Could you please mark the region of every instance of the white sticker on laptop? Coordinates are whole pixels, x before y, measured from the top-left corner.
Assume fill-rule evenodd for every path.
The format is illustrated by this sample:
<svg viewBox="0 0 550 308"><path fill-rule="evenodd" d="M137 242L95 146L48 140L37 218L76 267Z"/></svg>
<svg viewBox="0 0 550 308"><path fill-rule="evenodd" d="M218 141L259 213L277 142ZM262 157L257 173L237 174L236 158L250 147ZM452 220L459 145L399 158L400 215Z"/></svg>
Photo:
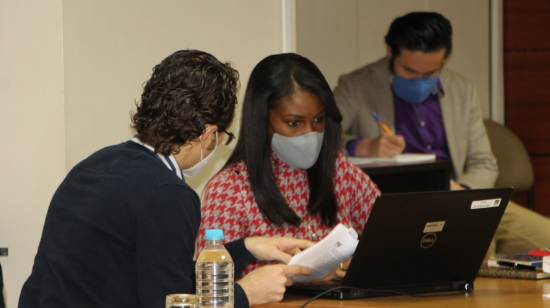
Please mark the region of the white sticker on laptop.
<svg viewBox="0 0 550 308"><path fill-rule="evenodd" d="M442 231L445 223L445 221L438 221L436 222L427 222L424 229L423 233L429 233L438 232Z"/></svg>
<svg viewBox="0 0 550 308"><path fill-rule="evenodd" d="M471 205L471 209L479 209L488 208L499 207L501 202L501 199L499 198L497 199L493 199L483 200L473 201Z"/></svg>

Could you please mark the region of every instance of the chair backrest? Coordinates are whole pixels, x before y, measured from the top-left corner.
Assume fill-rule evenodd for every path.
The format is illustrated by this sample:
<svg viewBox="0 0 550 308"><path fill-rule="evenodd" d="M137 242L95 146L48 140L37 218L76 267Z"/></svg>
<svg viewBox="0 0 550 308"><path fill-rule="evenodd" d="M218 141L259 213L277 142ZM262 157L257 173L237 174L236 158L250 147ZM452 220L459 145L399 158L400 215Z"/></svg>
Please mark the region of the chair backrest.
<svg viewBox="0 0 550 308"><path fill-rule="evenodd" d="M484 122L488 135L493 153L497 160L499 170L499 174L494 187L506 187L510 186L514 187L515 191L527 191L531 189L534 183L534 174L531 162L528 154L521 140L509 129L497 123L490 120L484 120Z"/></svg>

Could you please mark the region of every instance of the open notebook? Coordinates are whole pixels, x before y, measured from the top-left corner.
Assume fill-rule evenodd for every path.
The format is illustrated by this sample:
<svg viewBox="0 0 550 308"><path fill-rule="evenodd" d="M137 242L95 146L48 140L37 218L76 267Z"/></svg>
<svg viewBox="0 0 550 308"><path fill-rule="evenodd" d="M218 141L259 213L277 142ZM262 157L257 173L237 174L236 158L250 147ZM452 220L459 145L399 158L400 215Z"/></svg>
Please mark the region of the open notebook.
<svg viewBox="0 0 550 308"><path fill-rule="evenodd" d="M329 292L325 297L340 299L394 295L398 292L408 294L444 291L471 290L477 274L512 193L513 188L497 188L491 189L392 194L378 195L345 277L340 281L329 281L295 284L288 288L289 292L313 296L340 285L357 289L342 289Z"/></svg>

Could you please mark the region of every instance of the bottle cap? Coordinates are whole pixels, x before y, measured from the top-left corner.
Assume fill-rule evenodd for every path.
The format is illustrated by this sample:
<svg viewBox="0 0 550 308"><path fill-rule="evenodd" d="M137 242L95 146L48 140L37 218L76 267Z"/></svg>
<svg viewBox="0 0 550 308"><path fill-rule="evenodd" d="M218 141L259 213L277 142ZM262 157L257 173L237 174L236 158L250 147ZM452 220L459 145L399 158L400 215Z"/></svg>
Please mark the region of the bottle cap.
<svg viewBox="0 0 550 308"><path fill-rule="evenodd" d="M219 229L211 229L205 231L205 239L208 240L219 240L223 239L223 230Z"/></svg>

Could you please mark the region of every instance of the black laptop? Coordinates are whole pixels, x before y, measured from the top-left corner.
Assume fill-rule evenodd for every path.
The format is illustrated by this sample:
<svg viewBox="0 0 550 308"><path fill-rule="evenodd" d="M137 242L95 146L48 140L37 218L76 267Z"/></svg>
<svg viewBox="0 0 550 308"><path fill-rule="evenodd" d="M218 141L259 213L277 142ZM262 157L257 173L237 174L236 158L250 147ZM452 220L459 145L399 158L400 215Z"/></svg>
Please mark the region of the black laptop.
<svg viewBox="0 0 550 308"><path fill-rule="evenodd" d="M353 288L348 288L331 291L322 296L328 298L345 299L403 294L414 294L447 291L471 290L478 271L481 265L513 191L512 187L488 189L392 194L385 194L378 196L345 276L341 281L315 282L295 284L288 288L288 292L310 296L315 296L339 285Z"/></svg>

